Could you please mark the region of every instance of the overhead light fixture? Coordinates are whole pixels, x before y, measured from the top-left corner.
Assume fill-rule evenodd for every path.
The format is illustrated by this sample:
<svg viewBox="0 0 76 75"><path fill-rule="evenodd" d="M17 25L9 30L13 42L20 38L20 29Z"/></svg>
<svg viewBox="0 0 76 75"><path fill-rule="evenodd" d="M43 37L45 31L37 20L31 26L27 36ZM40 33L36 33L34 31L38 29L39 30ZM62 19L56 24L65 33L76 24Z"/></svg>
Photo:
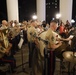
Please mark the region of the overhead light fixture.
<svg viewBox="0 0 76 75"><path fill-rule="evenodd" d="M71 23L75 23L75 20L73 19L72 18Z"/></svg>
<svg viewBox="0 0 76 75"><path fill-rule="evenodd" d="M38 18L36 17L38 16L34 15L33 14L32 19L36 20Z"/></svg>
<svg viewBox="0 0 76 75"><path fill-rule="evenodd" d="M57 14L56 15L56 19L59 19L61 16L61 14L59 13Z"/></svg>

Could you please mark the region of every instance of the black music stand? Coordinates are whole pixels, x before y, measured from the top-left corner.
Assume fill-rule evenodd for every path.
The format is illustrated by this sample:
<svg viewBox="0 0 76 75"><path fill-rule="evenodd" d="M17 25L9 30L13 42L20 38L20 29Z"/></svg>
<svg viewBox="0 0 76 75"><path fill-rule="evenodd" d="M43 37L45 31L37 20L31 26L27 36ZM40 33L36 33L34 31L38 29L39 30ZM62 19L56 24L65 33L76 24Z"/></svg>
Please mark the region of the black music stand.
<svg viewBox="0 0 76 75"><path fill-rule="evenodd" d="M25 73L29 73L25 70L24 65L28 63L29 62L23 63L23 51L21 46L21 50L20 48L21 52L21 54L22 64L17 67L17 68L21 66L22 66L22 71L16 73L24 72ZM23 40L23 34L22 31L20 36Z"/></svg>
<svg viewBox="0 0 76 75"><path fill-rule="evenodd" d="M27 62L25 63L23 63L23 50L21 48L21 52L22 64L22 72L27 73L29 73L25 70L24 65L27 64Z"/></svg>

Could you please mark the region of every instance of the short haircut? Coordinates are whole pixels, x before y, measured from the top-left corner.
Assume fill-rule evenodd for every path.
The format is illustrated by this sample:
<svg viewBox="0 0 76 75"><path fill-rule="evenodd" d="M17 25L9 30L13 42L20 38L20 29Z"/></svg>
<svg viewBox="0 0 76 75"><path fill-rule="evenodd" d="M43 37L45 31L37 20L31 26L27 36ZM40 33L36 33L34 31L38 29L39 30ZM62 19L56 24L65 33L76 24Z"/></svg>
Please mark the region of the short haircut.
<svg viewBox="0 0 76 75"><path fill-rule="evenodd" d="M58 21L57 20L53 20L49 23L58 23Z"/></svg>
<svg viewBox="0 0 76 75"><path fill-rule="evenodd" d="M31 23L36 21L37 20L32 20Z"/></svg>

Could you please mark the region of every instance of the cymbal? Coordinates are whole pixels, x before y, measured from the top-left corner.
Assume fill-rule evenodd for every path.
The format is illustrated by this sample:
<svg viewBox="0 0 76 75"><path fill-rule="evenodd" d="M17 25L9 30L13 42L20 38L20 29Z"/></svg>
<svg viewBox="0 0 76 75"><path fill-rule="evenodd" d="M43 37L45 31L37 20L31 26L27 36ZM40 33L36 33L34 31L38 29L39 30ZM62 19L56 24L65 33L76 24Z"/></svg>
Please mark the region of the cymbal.
<svg viewBox="0 0 76 75"><path fill-rule="evenodd" d="M76 63L76 52L69 51L65 51L64 53L63 51L63 56L66 61L72 62Z"/></svg>

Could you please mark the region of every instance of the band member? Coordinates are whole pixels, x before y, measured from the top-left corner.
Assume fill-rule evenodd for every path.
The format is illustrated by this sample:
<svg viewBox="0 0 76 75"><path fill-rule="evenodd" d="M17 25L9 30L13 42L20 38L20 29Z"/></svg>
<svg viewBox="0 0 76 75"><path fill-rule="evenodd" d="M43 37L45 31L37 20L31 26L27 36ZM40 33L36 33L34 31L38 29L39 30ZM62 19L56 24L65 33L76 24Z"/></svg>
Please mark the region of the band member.
<svg viewBox="0 0 76 75"><path fill-rule="evenodd" d="M27 37L28 41L29 53L29 66L31 69L32 65L32 57L35 46L35 40L34 42L35 38L32 36L36 35L36 28L35 30L36 25L36 21L31 21L31 25L27 28Z"/></svg>
<svg viewBox="0 0 76 75"><path fill-rule="evenodd" d="M1 28L8 28L8 22L6 20L2 20L2 24Z"/></svg>
<svg viewBox="0 0 76 75"><path fill-rule="evenodd" d="M50 41L48 44L48 48L52 49L51 50L51 60L50 64L51 70L50 68L51 75L54 75L55 65L55 55L54 50L60 46L61 46L62 43L61 42L57 42L56 38L59 37L56 33L55 35L56 28L57 30L58 25L57 21L54 20L50 22L50 28L47 30L46 37L45 36L46 40Z"/></svg>
<svg viewBox="0 0 76 75"><path fill-rule="evenodd" d="M6 29L0 29L0 63L9 63L11 67L12 72L14 72L14 68L16 67L16 62L15 58L11 55L11 49L12 45L13 44L9 43L7 35L8 34L8 30Z"/></svg>
<svg viewBox="0 0 76 75"><path fill-rule="evenodd" d="M38 34L38 35L44 31L44 30L41 24L39 22L37 25L37 29L36 27Z"/></svg>
<svg viewBox="0 0 76 75"><path fill-rule="evenodd" d="M50 49L50 64L49 62L50 65L48 69L50 73L49 75L54 75L55 65L55 55L54 50L60 46L61 46L62 43L61 42L56 40L56 37L60 37L59 38L61 37L55 32L58 26L58 25L57 21L54 20L50 22L50 27L47 31L43 32L38 36L42 39L44 40L38 40L40 41L38 41L39 45L38 43L39 47L38 45L39 49L38 53L39 51L38 56L38 61L37 59L38 63L37 61L38 64L36 64L40 66L37 66L41 68L39 69L37 68L35 69L36 73L35 71L36 74L35 75L37 74L38 75L38 74L36 70L38 70L39 74L41 75L45 75L44 71L43 73L44 67L45 66L47 65L44 65L44 58L43 60L44 56L44 50L45 48ZM49 42L48 43L47 46L44 41L45 40ZM35 66L36 68L36 65Z"/></svg>

